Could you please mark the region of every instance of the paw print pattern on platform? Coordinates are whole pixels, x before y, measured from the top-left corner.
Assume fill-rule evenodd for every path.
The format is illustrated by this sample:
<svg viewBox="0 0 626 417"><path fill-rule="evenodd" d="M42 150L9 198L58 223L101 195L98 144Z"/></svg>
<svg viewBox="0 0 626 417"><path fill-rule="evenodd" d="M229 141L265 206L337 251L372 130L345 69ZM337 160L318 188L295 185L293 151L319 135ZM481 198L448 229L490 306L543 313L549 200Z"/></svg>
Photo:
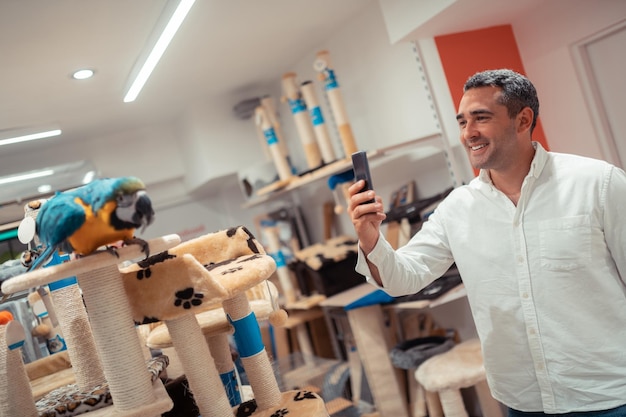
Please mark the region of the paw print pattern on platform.
<svg viewBox="0 0 626 417"><path fill-rule="evenodd" d="M201 306L204 295L200 293L195 293L192 287L179 291L175 292L176 298L174 305L178 307L181 306L185 309L189 309L193 306Z"/></svg>

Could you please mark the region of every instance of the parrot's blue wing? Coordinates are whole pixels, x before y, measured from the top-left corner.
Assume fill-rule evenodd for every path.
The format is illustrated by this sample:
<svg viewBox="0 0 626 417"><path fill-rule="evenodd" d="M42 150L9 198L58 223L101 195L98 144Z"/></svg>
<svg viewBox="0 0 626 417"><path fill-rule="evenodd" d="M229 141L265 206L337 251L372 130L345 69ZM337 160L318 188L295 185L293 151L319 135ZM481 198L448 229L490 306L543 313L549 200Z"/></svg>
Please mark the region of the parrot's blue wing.
<svg viewBox="0 0 626 417"><path fill-rule="evenodd" d="M86 217L83 207L75 201L76 195L72 193L61 193L52 198L44 204L37 215L36 224L37 235L45 248L44 252L34 261L30 269L35 269L44 263L53 253L57 249L68 251L72 249L66 240L84 224Z"/></svg>

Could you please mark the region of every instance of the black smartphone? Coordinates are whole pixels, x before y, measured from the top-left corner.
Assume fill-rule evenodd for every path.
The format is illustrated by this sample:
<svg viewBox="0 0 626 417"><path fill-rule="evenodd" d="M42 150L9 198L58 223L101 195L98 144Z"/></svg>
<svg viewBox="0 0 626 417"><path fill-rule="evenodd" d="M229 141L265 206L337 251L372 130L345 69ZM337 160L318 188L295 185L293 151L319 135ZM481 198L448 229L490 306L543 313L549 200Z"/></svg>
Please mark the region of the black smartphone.
<svg viewBox="0 0 626 417"><path fill-rule="evenodd" d="M356 182L362 179L365 180L365 185L360 192L364 192L373 189L373 186L369 166L367 155L365 151L354 152L351 156L352 160L353 168ZM373 199L366 201L362 204L374 203L376 201Z"/></svg>

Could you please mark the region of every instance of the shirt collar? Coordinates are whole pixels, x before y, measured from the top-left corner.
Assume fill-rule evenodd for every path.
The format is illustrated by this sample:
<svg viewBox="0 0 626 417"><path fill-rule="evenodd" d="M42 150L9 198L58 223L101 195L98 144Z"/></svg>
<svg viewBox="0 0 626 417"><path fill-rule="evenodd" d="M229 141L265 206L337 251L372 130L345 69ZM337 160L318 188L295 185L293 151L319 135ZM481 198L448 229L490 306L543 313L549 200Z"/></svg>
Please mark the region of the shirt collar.
<svg viewBox="0 0 626 417"><path fill-rule="evenodd" d="M532 141L532 144L536 151L532 161L528 175L533 177L538 178L542 172L548 158L548 153L539 142ZM478 176L479 180L484 183L488 184L492 184L488 169L481 169Z"/></svg>
<svg viewBox="0 0 626 417"><path fill-rule="evenodd" d="M532 144L536 151L533 159L531 165L528 175L538 178L542 172L546 164L548 157L548 153L539 142L532 141Z"/></svg>

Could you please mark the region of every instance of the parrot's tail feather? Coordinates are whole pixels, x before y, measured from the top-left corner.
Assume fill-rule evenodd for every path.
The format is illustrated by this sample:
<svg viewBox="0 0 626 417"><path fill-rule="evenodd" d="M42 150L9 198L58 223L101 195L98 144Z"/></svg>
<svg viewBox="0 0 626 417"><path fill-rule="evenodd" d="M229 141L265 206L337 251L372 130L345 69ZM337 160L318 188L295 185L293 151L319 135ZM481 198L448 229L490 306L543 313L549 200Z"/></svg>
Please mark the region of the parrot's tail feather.
<svg viewBox="0 0 626 417"><path fill-rule="evenodd" d="M56 249L56 247L52 245L46 247L44 251L37 257L34 260L31 265L27 268L27 272L33 270L34 270L45 264L50 258L53 254Z"/></svg>

